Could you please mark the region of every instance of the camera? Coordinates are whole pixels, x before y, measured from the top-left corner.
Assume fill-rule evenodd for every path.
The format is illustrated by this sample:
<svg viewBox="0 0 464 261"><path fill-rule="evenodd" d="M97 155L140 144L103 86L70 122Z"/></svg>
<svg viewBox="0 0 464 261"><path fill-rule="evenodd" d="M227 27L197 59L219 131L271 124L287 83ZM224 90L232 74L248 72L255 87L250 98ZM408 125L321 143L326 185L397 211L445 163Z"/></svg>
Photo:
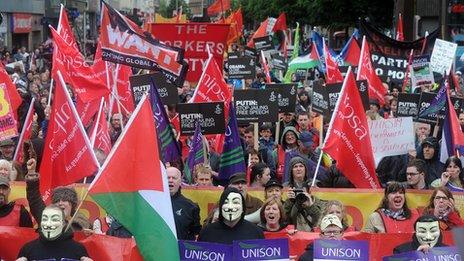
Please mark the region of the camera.
<svg viewBox="0 0 464 261"><path fill-rule="evenodd" d="M304 193L304 190L302 189L294 189L295 197L295 202L297 206L300 206L309 199L308 198Z"/></svg>

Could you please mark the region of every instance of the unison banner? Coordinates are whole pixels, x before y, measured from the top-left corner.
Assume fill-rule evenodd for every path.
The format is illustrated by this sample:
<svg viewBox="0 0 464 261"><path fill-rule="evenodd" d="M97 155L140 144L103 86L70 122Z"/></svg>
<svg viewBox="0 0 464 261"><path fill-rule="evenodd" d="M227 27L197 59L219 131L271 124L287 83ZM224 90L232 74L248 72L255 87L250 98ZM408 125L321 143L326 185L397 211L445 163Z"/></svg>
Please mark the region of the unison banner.
<svg viewBox="0 0 464 261"><path fill-rule="evenodd" d="M230 26L229 24L196 23L178 24L159 24L155 23L150 25L150 31L156 39L162 41L168 45L185 50L185 60L189 63L189 68L186 79L192 82L199 82L203 67L208 59L208 45L218 65L222 68L223 62L224 52L227 52L227 44L226 44Z"/></svg>
<svg viewBox="0 0 464 261"><path fill-rule="evenodd" d="M368 241L354 240L314 240L314 261L325 260L348 260L369 261L369 245Z"/></svg>

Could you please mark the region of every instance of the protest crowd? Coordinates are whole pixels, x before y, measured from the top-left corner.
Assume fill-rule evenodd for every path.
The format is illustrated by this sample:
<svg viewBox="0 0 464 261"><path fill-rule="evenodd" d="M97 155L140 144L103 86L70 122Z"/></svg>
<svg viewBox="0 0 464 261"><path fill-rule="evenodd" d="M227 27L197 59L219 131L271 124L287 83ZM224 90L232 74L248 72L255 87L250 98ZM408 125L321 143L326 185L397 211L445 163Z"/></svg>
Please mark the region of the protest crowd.
<svg viewBox="0 0 464 261"><path fill-rule="evenodd" d="M262 22L259 28L244 34L241 10L230 11L230 16L208 23L146 23L141 28L103 1L100 37L92 57L83 57L62 7L58 28L50 26L52 38L29 51L24 46L13 50L0 49L0 260L222 260L214 258L225 254L227 260L256 260L266 257L295 260L380 260L386 256L423 257L431 255L459 255L452 231L464 225L464 176L461 155L464 151L464 84L461 70L452 66L456 44L439 39L438 30L413 42L389 38L362 19L339 53L332 50L317 27L307 35L297 25L294 31L287 27L285 14ZM405 66L383 66L390 57L385 48L397 48ZM404 72L402 78L386 76L388 70ZM187 41L199 42L194 51L184 46ZM200 259L199 250L209 258Z"/></svg>

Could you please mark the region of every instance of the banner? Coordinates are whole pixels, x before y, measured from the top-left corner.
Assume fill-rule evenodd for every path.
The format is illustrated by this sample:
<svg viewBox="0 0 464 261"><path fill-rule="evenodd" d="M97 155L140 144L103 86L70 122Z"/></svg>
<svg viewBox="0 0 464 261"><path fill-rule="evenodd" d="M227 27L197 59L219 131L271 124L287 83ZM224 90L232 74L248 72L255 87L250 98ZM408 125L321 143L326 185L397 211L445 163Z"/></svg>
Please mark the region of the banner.
<svg viewBox="0 0 464 261"><path fill-rule="evenodd" d="M245 47L244 52L244 56L247 57L249 57L255 59L257 58L257 53L256 49L246 46Z"/></svg>
<svg viewBox="0 0 464 261"><path fill-rule="evenodd" d="M328 93L325 88L327 88L318 83L317 84L313 84L313 90L311 99L312 109L313 111L323 115L324 115L325 118L328 114L329 108L329 102ZM337 98L338 100L338 95Z"/></svg>
<svg viewBox="0 0 464 261"><path fill-rule="evenodd" d="M191 135L195 132L196 122L199 121L201 126L202 134L224 134L225 130L224 102L212 102L208 103L179 103L177 106L177 110L179 114L181 133L181 135Z"/></svg>
<svg viewBox="0 0 464 261"><path fill-rule="evenodd" d="M250 89L246 90L234 90L234 100L236 111L237 120L239 124L255 122L276 122L278 119L278 109L277 94L271 90L263 90Z"/></svg>
<svg viewBox="0 0 464 261"><path fill-rule="evenodd" d="M376 165L378 164L383 157L398 155L407 154L409 150L415 150L415 135L412 117L398 117L400 118L385 119L369 121L368 122L372 148Z"/></svg>
<svg viewBox="0 0 464 261"><path fill-rule="evenodd" d="M228 59L232 59L242 57L242 54L238 51L234 51L236 52L228 52L227 57Z"/></svg>
<svg viewBox="0 0 464 261"><path fill-rule="evenodd" d="M257 38L253 38L254 43L256 51L258 52L263 51L272 50L274 49L274 45L272 40L272 36L271 35L267 35L267 36Z"/></svg>
<svg viewBox="0 0 464 261"><path fill-rule="evenodd" d="M229 31L230 25L226 24L199 23L177 24L159 24L155 23L150 25L150 31L156 39L159 39L168 45L183 49L185 50L185 59L189 66L189 68L186 79L192 82L198 82L202 73L203 68L208 58L207 46L211 47L211 52L218 65L222 68L223 62L224 52L227 52L227 47L226 43Z"/></svg>
<svg viewBox="0 0 464 261"><path fill-rule="evenodd" d="M432 86L434 83L434 79L433 74L430 68L430 55L423 55L421 56L413 57L411 67L411 77L412 91L413 93L416 88L419 88L423 86Z"/></svg>
<svg viewBox="0 0 464 261"><path fill-rule="evenodd" d="M254 79L256 74L256 64L254 59L253 58L245 57L242 57L238 58L229 58L227 62L227 68L228 78L231 79Z"/></svg>
<svg viewBox="0 0 464 261"><path fill-rule="evenodd" d="M434 46L430 60L430 66L433 72L438 73L442 75L449 75L455 56L457 48L457 44L439 39L437 39Z"/></svg>
<svg viewBox="0 0 464 261"><path fill-rule="evenodd" d="M249 240L233 241L233 254L234 260L248 260L252 261L267 260L289 260L289 244L288 239L284 238L280 239L256 240Z"/></svg>
<svg viewBox="0 0 464 261"><path fill-rule="evenodd" d="M398 99L397 116L400 117L407 117L411 116L415 119L417 117L419 109L419 103L421 95L419 94L415 94L399 93L398 95Z"/></svg>
<svg viewBox="0 0 464 261"><path fill-rule="evenodd" d="M168 105L176 104L179 102L179 98L177 90L177 87L168 81L163 74L159 72L154 72L156 73L137 75L131 76L129 79L134 100L135 106L141 100L142 96L150 90L150 82L152 78L154 81L163 104Z"/></svg>
<svg viewBox="0 0 464 261"><path fill-rule="evenodd" d="M179 244L180 258L181 261L194 261L213 260L230 261L234 260L233 257L232 245L214 243L200 242L179 240Z"/></svg>
<svg viewBox="0 0 464 261"><path fill-rule="evenodd" d="M183 57L183 49L168 46L154 39L148 34L134 23L104 2L103 7L102 21L99 40L101 44L103 60L127 65L139 68L152 70L156 69L163 70L178 76L182 74L186 68L182 65Z"/></svg>
<svg viewBox="0 0 464 261"><path fill-rule="evenodd" d="M365 261L369 261L369 245L368 241L346 240L322 240L318 239L314 241L314 261L325 260L350 260Z"/></svg>
<svg viewBox="0 0 464 261"><path fill-rule="evenodd" d="M403 260L407 261L412 260L451 260L455 261L462 260L457 248L455 247L434 247L429 249L427 253L425 253L422 251L413 251L394 255L383 258L383 261L394 261Z"/></svg>
<svg viewBox="0 0 464 261"><path fill-rule="evenodd" d="M296 98L297 89L296 84L266 84L266 89L273 90L271 91L276 91L278 96L278 104L279 112L295 112Z"/></svg>
<svg viewBox="0 0 464 261"><path fill-rule="evenodd" d="M271 65L272 65L274 69L281 70L285 72L287 69L287 62L286 62L284 57L278 54L271 54Z"/></svg>
<svg viewBox="0 0 464 261"><path fill-rule="evenodd" d="M13 137L18 136L17 124L11 104L11 102L6 84L6 83L2 82L4 83L0 83L0 141L3 140L9 139Z"/></svg>
<svg viewBox="0 0 464 261"><path fill-rule="evenodd" d="M420 122L436 124L438 122L442 122L445 116L446 112L446 108L444 106L438 113L433 113L425 115L419 116L421 113L429 108L433 100L436 96L438 94L434 93L427 92L423 92L420 94L419 107L418 116L416 120Z"/></svg>
<svg viewBox="0 0 464 261"><path fill-rule="evenodd" d="M12 29L13 33L30 33L32 29L32 16L31 14L19 13L15 13L13 14L12 15ZM6 23L6 21L3 22Z"/></svg>

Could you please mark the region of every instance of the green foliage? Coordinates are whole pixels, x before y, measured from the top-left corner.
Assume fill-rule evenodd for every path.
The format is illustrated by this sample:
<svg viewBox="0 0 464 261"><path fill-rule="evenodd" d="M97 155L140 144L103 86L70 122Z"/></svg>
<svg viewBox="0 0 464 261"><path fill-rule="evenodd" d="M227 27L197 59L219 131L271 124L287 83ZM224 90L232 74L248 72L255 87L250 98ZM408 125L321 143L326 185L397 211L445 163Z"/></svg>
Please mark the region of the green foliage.
<svg viewBox="0 0 464 261"><path fill-rule="evenodd" d="M172 18L173 16L173 11L176 10L176 0L171 0L168 5L166 0L160 0L160 6L158 11L156 12L167 18ZM188 16L186 17L191 17L191 12L189 7L185 0L177 0L177 6L179 9L181 5L183 9L182 12Z"/></svg>

